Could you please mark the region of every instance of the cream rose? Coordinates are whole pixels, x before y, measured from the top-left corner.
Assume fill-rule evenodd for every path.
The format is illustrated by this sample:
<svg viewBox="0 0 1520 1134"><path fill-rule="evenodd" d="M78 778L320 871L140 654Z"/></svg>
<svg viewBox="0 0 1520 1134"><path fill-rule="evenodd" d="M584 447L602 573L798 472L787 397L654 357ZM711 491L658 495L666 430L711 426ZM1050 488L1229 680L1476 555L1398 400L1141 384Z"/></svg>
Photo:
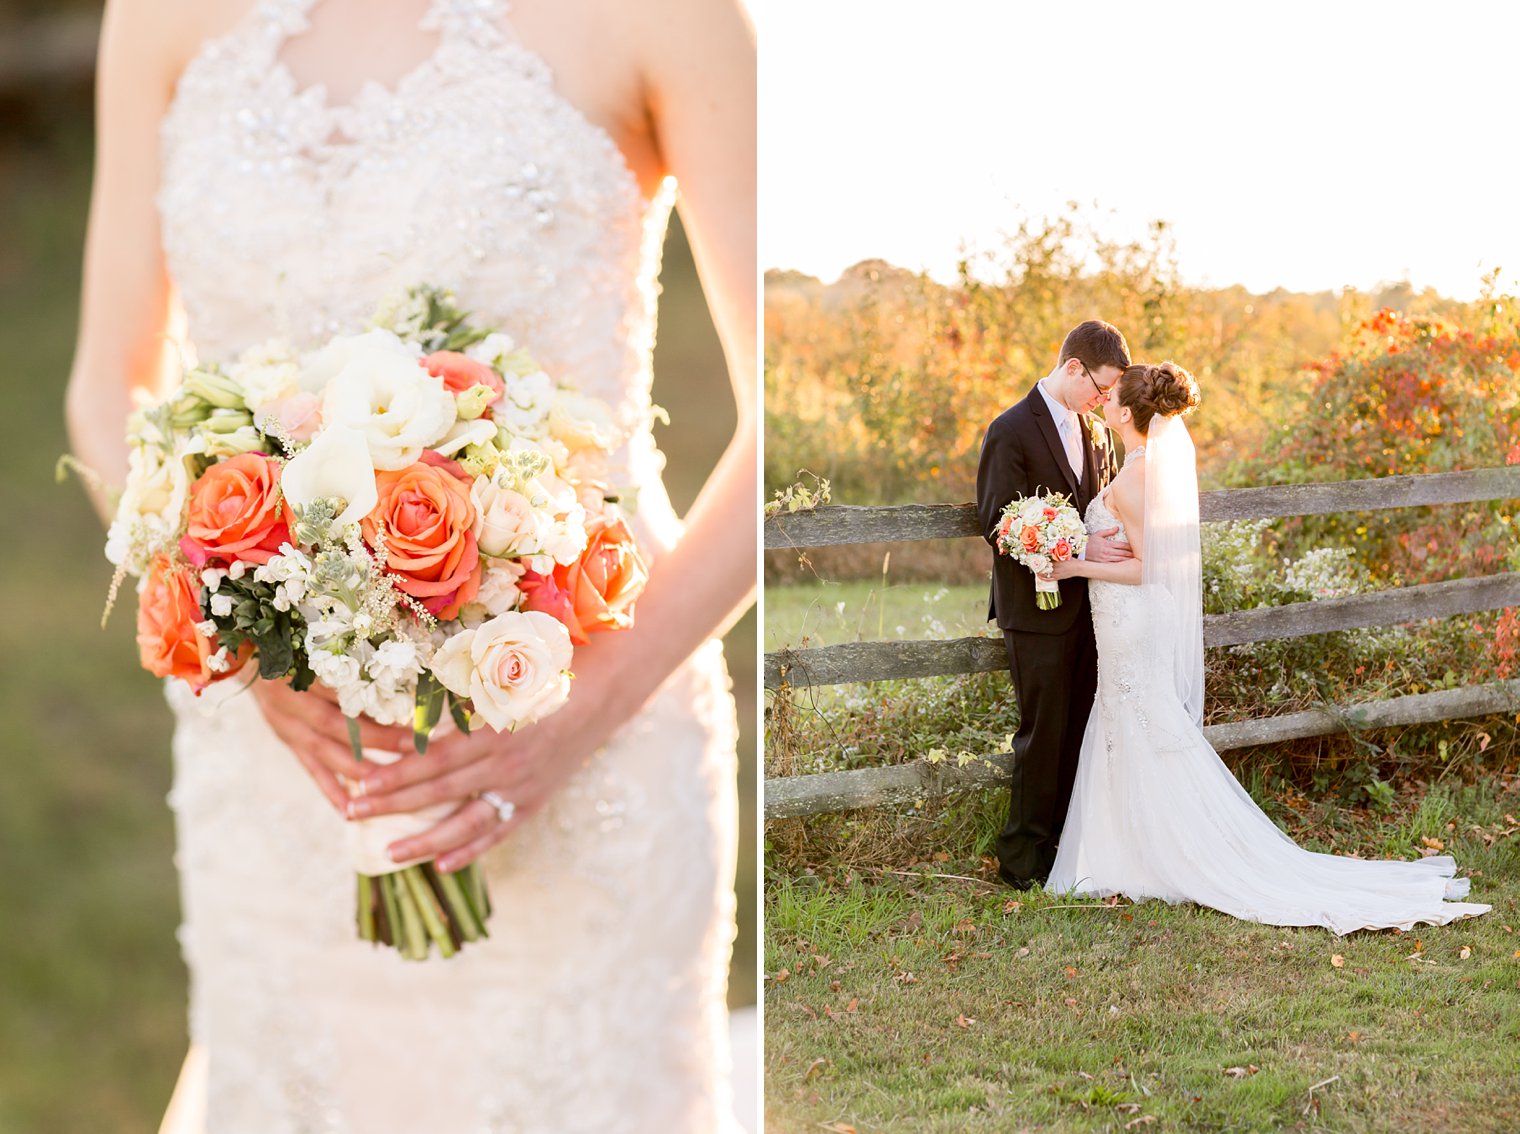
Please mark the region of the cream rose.
<svg viewBox="0 0 1520 1134"><path fill-rule="evenodd" d="M281 479L281 486L286 499L299 510L319 499L337 499L346 503L335 522L339 526L358 522L372 510L378 501L375 469L371 462L371 452L364 434L352 427L330 426L318 434L312 444L292 458L285 467Z"/></svg>
<svg viewBox="0 0 1520 1134"><path fill-rule="evenodd" d="M527 496L497 482L508 478L500 477L493 479L477 479L471 486L470 495L476 509L475 533L480 552L495 557L516 557L539 553L541 541L539 516Z"/></svg>
<svg viewBox="0 0 1520 1134"><path fill-rule="evenodd" d="M550 434L573 452L583 449L608 450L613 448L617 439L617 429L610 410L606 403L568 390L558 390L554 395L548 422Z"/></svg>
<svg viewBox="0 0 1520 1134"><path fill-rule="evenodd" d="M574 651L566 627L548 614L532 611L503 613L475 628L459 631L437 650L430 668L444 686L458 696L471 698L475 710L498 732L538 720L559 709L568 698L570 683L568 669Z"/></svg>

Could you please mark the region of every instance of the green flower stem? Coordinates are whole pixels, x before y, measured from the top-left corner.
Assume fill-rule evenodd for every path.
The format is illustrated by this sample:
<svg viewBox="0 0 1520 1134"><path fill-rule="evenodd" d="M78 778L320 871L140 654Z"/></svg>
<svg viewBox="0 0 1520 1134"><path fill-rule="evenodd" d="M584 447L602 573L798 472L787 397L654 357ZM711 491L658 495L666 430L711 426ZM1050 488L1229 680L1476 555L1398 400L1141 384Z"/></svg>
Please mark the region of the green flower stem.
<svg viewBox="0 0 1520 1134"><path fill-rule="evenodd" d="M386 876L391 882L400 910L403 938L400 946L403 956L409 960L425 960L428 954L428 938L415 897L400 875L392 874Z"/></svg>
<svg viewBox="0 0 1520 1134"><path fill-rule="evenodd" d="M468 889L472 899L473 906L483 927L491 912L491 905L482 870L477 863L471 863L460 873L464 875L463 883Z"/></svg>
<svg viewBox="0 0 1520 1134"><path fill-rule="evenodd" d="M436 873L438 884L444 896L446 905L464 941L471 942L481 939L485 934L483 922L474 908L465 889L458 878L448 873Z"/></svg>
<svg viewBox="0 0 1520 1134"><path fill-rule="evenodd" d="M360 874L357 879L358 912L357 916L359 936L362 940L374 942L378 940L378 934L375 916L376 912L373 897L371 879L367 876Z"/></svg>
<svg viewBox="0 0 1520 1134"><path fill-rule="evenodd" d="M415 901L428 934L445 958L453 955L456 950L445 923L444 917L419 867L413 866L400 872L411 895Z"/></svg>
<svg viewBox="0 0 1520 1134"><path fill-rule="evenodd" d="M400 904L398 900L393 875L386 875L376 880L389 930L385 943L396 947L401 939L401 921Z"/></svg>

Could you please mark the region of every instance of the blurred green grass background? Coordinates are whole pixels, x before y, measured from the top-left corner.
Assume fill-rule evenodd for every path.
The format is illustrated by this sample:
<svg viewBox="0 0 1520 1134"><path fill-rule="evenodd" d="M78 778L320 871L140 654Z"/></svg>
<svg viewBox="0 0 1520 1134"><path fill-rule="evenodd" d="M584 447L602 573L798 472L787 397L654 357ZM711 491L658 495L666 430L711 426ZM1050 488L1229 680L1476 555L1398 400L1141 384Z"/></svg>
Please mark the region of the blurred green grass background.
<svg viewBox="0 0 1520 1134"><path fill-rule="evenodd" d="M0 473L13 537L0 553L0 740L4 778L0 790L0 1134L155 1131L186 1048L186 976L174 934L179 917L171 816L164 798L170 785L170 718L159 683L138 668L130 604L117 611L105 632L97 625L110 578L101 529L77 484L55 485L54 462L67 447L61 406L74 338L92 143L87 92L60 88L22 106L0 103L0 366ZM660 433L672 498L684 512L717 458L734 421L723 361L678 221L667 244L653 397L672 417ZM755 1002L755 615L752 609L725 640L741 720L739 926L729 987L732 1006Z"/></svg>

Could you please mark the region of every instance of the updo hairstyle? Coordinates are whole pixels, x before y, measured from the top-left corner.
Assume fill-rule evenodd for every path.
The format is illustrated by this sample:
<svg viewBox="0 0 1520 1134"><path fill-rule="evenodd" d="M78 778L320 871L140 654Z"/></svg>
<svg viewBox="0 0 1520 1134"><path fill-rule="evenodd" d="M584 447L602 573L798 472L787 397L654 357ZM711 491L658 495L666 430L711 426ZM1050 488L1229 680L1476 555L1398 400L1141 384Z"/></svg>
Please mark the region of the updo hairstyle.
<svg viewBox="0 0 1520 1134"><path fill-rule="evenodd" d="M1188 371L1169 360L1158 364L1136 364L1127 368L1118 381L1118 398L1120 406L1131 410L1135 428L1142 434L1147 434L1153 417L1159 415L1164 417L1186 414L1198 406L1200 400L1198 386Z"/></svg>

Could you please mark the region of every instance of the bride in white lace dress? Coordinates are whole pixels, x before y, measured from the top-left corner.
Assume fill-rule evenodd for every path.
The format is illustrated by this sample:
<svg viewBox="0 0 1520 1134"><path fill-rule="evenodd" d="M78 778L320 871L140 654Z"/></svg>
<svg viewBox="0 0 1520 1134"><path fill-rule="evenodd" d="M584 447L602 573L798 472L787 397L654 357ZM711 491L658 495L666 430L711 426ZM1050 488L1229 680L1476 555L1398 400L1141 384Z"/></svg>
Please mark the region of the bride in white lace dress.
<svg viewBox="0 0 1520 1134"><path fill-rule="evenodd" d="M505 329L551 371L612 402L634 438L621 457L637 496L634 529L653 562L635 628L579 650L570 709L511 736L454 736L372 778L360 805L374 814L457 801L455 815L397 849L457 866L481 857L495 904L491 938L451 960L414 964L356 941L339 776L356 774L336 707L268 682L194 698L177 688L174 792L193 1048L167 1128L176 1134L550 1131L709 1132L729 1127L724 981L733 931L735 716L717 638L748 603L755 577L754 45L739 9L709 0L517 0L509 12L503 0L220 0L194 5L111 0L102 36L96 177L86 252L83 313L67 408L76 454L119 484L127 464L122 432L131 390L162 383L167 343L218 360L279 335L306 346L358 325L382 299L421 281L450 287L481 323ZM651 432L650 361L659 252L675 189L733 375L740 426L683 527L666 498ZM517 804L508 821L475 796L489 789ZM368 745L401 748L399 731L367 727Z"/></svg>
<svg viewBox="0 0 1520 1134"><path fill-rule="evenodd" d="M1466 897L1470 881L1454 878L1455 863L1449 855L1410 861L1371 861L1306 851L1293 843L1257 806L1212 749L1202 733L1203 661L1198 494L1194 450L1181 416L1197 404L1197 387L1184 370L1168 363L1129 367L1109 393L1104 416L1125 442L1126 464L1109 489L1092 500L1085 518L1089 531L1120 527L1136 558L1119 564L1058 564L1055 577L1087 576L1099 661L1097 696L1084 734L1072 800L1047 888L1055 893L1197 902L1243 919L1278 925L1322 925L1337 933L1449 921L1486 912L1490 906L1451 900Z"/></svg>

